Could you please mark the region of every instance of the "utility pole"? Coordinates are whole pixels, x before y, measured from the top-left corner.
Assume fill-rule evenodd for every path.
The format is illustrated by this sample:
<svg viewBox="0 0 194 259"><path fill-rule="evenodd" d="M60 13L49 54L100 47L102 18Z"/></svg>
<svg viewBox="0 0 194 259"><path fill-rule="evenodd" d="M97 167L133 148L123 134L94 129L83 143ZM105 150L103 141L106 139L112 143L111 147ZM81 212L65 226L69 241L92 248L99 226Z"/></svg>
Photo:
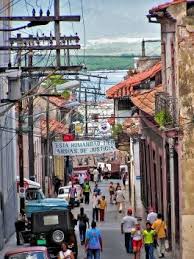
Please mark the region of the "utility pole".
<svg viewBox="0 0 194 259"><path fill-rule="evenodd" d="M29 97L28 102L28 138L28 142L29 148L28 152L29 158L29 176L31 180L35 180L34 177L34 145L33 128L34 130L33 123L34 125L33 118L33 97ZM32 66L33 60L32 62L33 57L33 53L31 50L28 54L28 65L30 69ZM29 90L31 89L32 85L32 80L31 73L29 70Z"/></svg>
<svg viewBox="0 0 194 259"><path fill-rule="evenodd" d="M22 111L22 101L21 99L18 103L18 112L19 116L18 121L18 138L19 156L19 167L20 181L19 186L20 184L20 188L24 188L24 174L23 157L23 129L22 124L23 126ZM20 196L20 212L24 211L25 207L25 198Z"/></svg>
<svg viewBox="0 0 194 259"><path fill-rule="evenodd" d="M85 135L88 136L88 112L87 97L87 90L85 87Z"/></svg>
<svg viewBox="0 0 194 259"><path fill-rule="evenodd" d="M60 23L58 19L60 15L60 8L59 4L60 6L59 0L55 0L54 3L54 15L56 19L55 22L55 31L56 45L60 46ZM60 49L56 49L56 59L57 67L60 67L61 62L60 61Z"/></svg>
<svg viewBox="0 0 194 259"><path fill-rule="evenodd" d="M46 142L46 165L45 176L47 176L47 182L50 176L50 139L49 122L49 97L47 97L46 115L46 137L47 135ZM48 196L49 192L48 183L47 185L46 183L45 190L45 192Z"/></svg>

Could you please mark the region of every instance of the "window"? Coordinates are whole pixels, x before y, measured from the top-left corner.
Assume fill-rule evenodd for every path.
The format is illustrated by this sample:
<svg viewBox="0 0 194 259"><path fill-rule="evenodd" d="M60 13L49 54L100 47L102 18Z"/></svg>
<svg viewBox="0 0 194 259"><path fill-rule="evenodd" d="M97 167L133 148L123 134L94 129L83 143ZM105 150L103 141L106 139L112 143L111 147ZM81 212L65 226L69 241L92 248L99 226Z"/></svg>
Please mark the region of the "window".
<svg viewBox="0 0 194 259"><path fill-rule="evenodd" d="M187 16L194 16L194 2L187 2Z"/></svg>
<svg viewBox="0 0 194 259"><path fill-rule="evenodd" d="M118 100L118 110L130 110L131 108L131 103L129 99L121 99L123 100Z"/></svg>
<svg viewBox="0 0 194 259"><path fill-rule="evenodd" d="M44 216L43 218L44 224L45 226L54 225L58 225L59 223L59 219L58 215L52 215L48 216Z"/></svg>

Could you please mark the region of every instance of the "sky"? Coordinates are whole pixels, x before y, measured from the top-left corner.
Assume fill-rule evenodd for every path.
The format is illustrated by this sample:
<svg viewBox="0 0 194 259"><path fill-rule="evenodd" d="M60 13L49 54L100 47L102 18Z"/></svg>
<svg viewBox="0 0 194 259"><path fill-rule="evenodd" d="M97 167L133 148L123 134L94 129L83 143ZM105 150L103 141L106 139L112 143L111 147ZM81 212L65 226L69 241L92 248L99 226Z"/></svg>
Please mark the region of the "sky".
<svg viewBox="0 0 194 259"><path fill-rule="evenodd" d="M87 40L91 40L103 38L110 38L129 37L133 38L144 37L158 37L159 33L159 25L149 24L146 17L150 8L160 3L162 3L166 0L118 0L82 0L83 4L83 9ZM49 5L53 3L53 0L22 0L18 3L14 5L14 14L21 14L21 9L23 14L27 14L27 10L30 14L33 6L38 11L41 6L45 13ZM72 14L81 14L81 0L61 0L61 14L70 14L69 2L70 4ZM82 22L79 24L75 24L74 29L83 39L83 24ZM66 22L62 27L62 30L65 34L65 31L73 33L72 24L68 25Z"/></svg>

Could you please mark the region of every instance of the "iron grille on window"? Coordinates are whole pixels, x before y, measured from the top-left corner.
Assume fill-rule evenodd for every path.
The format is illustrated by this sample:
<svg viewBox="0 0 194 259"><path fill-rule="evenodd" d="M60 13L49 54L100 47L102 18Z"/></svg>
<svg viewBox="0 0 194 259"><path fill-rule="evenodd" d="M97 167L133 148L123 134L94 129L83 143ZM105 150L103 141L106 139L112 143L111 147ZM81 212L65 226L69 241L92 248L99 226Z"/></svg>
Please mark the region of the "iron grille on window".
<svg viewBox="0 0 194 259"><path fill-rule="evenodd" d="M155 115L156 115L160 112L165 112L170 118L170 123L168 123L168 127L176 127L178 124L177 104L177 98L175 98L169 95L168 93L164 92L160 92L156 94L155 101Z"/></svg>

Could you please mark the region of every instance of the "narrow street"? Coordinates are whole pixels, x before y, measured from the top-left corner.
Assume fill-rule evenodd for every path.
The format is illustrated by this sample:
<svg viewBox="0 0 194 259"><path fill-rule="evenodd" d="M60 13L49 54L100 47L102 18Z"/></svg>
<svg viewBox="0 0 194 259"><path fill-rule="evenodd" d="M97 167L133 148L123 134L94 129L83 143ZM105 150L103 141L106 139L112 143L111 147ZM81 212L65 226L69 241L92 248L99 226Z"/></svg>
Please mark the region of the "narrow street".
<svg viewBox="0 0 194 259"><path fill-rule="evenodd" d="M109 201L109 197L108 190L109 181L104 181L98 184L103 194L105 195L108 202L108 206L107 213L105 218L105 222L101 223L101 222L96 225L101 229L103 237L103 248L102 259L116 259L120 258L125 259L133 259L133 255L126 254L124 243L124 237L121 233L120 226L121 221L124 214L119 214L117 211L117 207L114 205L110 205ZM88 216L91 223L92 217L92 203L89 204L91 205L84 205L85 212ZM86 255L83 247L80 246L79 238L78 236L79 248L79 255L78 259L83 259ZM128 200L128 192L126 189L126 206L125 204L126 209L127 209L129 205ZM79 211L79 208L77 208L73 210L74 216L76 216ZM144 248L142 248L142 250L141 259L145 259ZM165 258L171 258L170 255L166 255ZM118 180L113 180L114 183L118 182ZM91 184L92 188L93 190L93 184ZM142 227L144 227L144 225L142 222ZM156 256L155 254L155 258L159 258Z"/></svg>

